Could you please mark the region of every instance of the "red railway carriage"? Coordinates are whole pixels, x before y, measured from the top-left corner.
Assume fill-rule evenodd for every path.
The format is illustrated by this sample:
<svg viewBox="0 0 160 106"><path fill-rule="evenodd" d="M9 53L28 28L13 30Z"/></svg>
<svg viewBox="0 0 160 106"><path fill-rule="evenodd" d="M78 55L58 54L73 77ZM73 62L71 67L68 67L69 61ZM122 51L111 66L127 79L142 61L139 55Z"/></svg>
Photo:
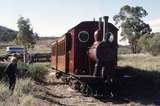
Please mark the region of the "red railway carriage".
<svg viewBox="0 0 160 106"><path fill-rule="evenodd" d="M82 22L68 31L68 32L58 39L52 44L52 50L51 63L51 67L56 69L65 73L77 75L92 75L94 70L95 62L90 54L90 53L89 49L92 48L95 41L95 37L94 36L95 32L99 27L102 29L103 29L103 22L93 21L84 21L86 22ZM112 24L111 23L107 23L107 24L105 27L106 31L107 31L113 35L114 39L112 48L111 48L107 50L111 51L113 52L108 55L115 53L113 54L117 54L117 33L118 29ZM113 62L112 63L114 67L117 63L117 55L113 55L116 56L109 62ZM103 30L101 30L100 34L98 35L101 41L103 38ZM93 51L95 50L90 50Z"/></svg>

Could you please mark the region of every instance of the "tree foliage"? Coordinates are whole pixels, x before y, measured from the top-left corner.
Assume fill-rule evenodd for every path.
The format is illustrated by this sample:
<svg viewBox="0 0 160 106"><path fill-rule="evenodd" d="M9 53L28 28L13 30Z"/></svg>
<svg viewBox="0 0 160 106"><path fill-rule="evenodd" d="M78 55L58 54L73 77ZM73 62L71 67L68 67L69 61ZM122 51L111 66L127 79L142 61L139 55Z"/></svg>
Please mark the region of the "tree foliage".
<svg viewBox="0 0 160 106"><path fill-rule="evenodd" d="M119 26L120 26L122 30L121 34L122 38L121 40L125 40L128 39L130 46L131 44L131 49L133 53L137 53L139 51L138 46L138 38L139 40L141 36L147 33L150 33L151 31L151 30L150 26L143 21L142 18L148 15L147 11L141 7L138 6L134 7L126 5L121 8L119 13L113 17L113 20L117 23L115 24L119 24Z"/></svg>
<svg viewBox="0 0 160 106"><path fill-rule="evenodd" d="M31 27L30 20L28 19L24 19L24 17L20 17L17 22L19 30L17 36L17 43L22 45L27 49L33 47L35 43L35 34L33 33L33 29ZM36 36L38 36L37 33Z"/></svg>
<svg viewBox="0 0 160 106"><path fill-rule="evenodd" d="M155 56L160 54L160 33L154 33L150 34L146 34L142 37L139 39L138 43L141 48L146 51L152 55L154 55Z"/></svg>

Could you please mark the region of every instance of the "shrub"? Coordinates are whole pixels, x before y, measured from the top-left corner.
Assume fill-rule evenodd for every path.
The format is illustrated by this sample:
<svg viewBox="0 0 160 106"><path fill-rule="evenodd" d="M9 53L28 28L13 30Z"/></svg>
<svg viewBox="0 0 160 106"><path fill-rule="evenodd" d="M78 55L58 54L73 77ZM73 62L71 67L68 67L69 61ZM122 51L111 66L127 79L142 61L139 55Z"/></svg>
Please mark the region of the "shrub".
<svg viewBox="0 0 160 106"><path fill-rule="evenodd" d="M37 81L42 81L43 80L45 75L46 75L48 71L46 66L43 64L34 64L26 65L25 63L19 62L18 63L17 68L18 66L18 70L17 74L18 78L24 78L28 77L33 79Z"/></svg>
<svg viewBox="0 0 160 106"><path fill-rule="evenodd" d="M29 77L30 73L28 69L29 66L28 65L24 63L19 61L17 64L17 71L18 69L17 73L17 77L20 78L30 77L30 75Z"/></svg>
<svg viewBox="0 0 160 106"><path fill-rule="evenodd" d="M160 53L160 34L158 33L159 34L154 33L152 34L147 34L143 36L139 39L138 44L143 50L149 53L154 56L159 55Z"/></svg>
<svg viewBox="0 0 160 106"><path fill-rule="evenodd" d="M29 69L28 69L30 73L30 75L34 80L38 81L42 81L43 80L45 75L46 75L48 71L46 66L42 64L31 64L33 65L29 65Z"/></svg>
<svg viewBox="0 0 160 106"><path fill-rule="evenodd" d="M153 55L154 56L159 55L160 53L160 35L158 36L154 36L150 42L150 48L149 53Z"/></svg>

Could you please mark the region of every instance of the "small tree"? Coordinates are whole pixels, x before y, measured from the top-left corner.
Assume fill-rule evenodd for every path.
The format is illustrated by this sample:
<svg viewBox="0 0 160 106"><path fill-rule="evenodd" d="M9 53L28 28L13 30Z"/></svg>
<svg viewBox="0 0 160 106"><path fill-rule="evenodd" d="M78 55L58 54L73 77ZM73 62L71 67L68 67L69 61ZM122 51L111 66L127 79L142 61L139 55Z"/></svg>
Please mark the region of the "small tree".
<svg viewBox="0 0 160 106"><path fill-rule="evenodd" d="M133 53L137 53L138 51L138 44L137 46L138 40L139 38L146 33L150 33L151 31L151 29L149 25L143 22L142 18L148 15L147 11L141 7L138 6L134 7L133 7L126 5L121 8L119 13L113 17L113 19L116 23L117 24L119 23L121 28L122 28L121 36L123 37L122 40L124 40L128 39L129 42L131 46L131 49Z"/></svg>
<svg viewBox="0 0 160 106"><path fill-rule="evenodd" d="M17 22L19 30L17 36L17 43L23 45L26 50L32 47L32 45L34 41L34 36L33 29L31 27L30 20L28 19L24 19L24 17L20 17Z"/></svg>
<svg viewBox="0 0 160 106"><path fill-rule="evenodd" d="M16 38L16 42L19 44L23 45L25 50L24 55L24 62L26 62L26 52L29 48L33 48L34 46L35 43L36 45L35 35L37 38L38 34L34 34L33 31L33 29L31 27L30 20L28 19L24 19L24 17L20 17L17 22L19 30Z"/></svg>

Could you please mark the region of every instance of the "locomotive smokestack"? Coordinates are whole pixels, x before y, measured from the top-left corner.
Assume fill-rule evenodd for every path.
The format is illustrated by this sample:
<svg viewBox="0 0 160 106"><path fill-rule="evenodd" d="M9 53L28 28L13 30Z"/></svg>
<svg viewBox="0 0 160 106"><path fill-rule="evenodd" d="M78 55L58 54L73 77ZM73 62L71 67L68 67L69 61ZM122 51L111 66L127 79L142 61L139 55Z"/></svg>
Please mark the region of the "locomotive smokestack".
<svg viewBox="0 0 160 106"><path fill-rule="evenodd" d="M95 21L95 16L93 19L94 23Z"/></svg>
<svg viewBox="0 0 160 106"><path fill-rule="evenodd" d="M98 29L101 30L101 29L102 17L101 18L100 16L99 21Z"/></svg>
<svg viewBox="0 0 160 106"><path fill-rule="evenodd" d="M103 41L105 41L105 34L108 33L108 21L109 17L108 16L104 16L103 19L104 20L103 25Z"/></svg>

